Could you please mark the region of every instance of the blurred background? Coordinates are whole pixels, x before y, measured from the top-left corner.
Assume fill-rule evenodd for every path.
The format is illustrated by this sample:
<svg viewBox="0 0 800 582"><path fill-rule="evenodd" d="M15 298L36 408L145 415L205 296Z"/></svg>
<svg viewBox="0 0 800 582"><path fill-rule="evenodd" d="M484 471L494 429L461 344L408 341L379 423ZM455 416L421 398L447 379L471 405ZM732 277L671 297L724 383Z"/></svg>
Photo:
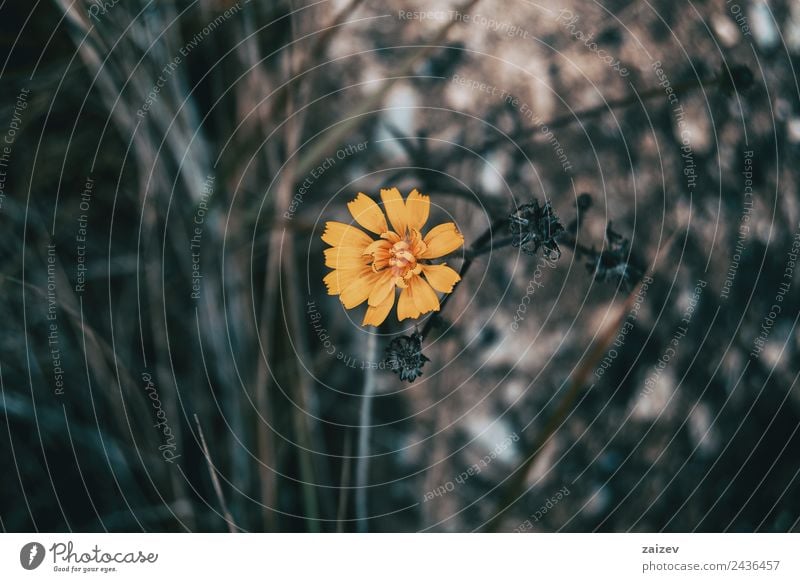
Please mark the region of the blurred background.
<svg viewBox="0 0 800 582"><path fill-rule="evenodd" d="M775 0L631 1L535 3L522 0L394 1L15 1L0 3L0 241L3 332L0 337L0 524L4 531L798 531L800 515L800 390L798 386L798 291L800 103L795 61L800 53L800 3ZM469 247L490 227L495 248L477 257L425 338L423 376L406 383L381 364L388 342L427 324L390 319L377 331L360 327L364 307L349 312L325 291L322 231L327 220L349 221L347 201L391 186L431 195L433 222L456 221ZM556 262L502 244L507 215L532 200L549 201L571 237ZM620 279L629 263L647 276ZM597 270L597 256L617 261Z"/></svg>

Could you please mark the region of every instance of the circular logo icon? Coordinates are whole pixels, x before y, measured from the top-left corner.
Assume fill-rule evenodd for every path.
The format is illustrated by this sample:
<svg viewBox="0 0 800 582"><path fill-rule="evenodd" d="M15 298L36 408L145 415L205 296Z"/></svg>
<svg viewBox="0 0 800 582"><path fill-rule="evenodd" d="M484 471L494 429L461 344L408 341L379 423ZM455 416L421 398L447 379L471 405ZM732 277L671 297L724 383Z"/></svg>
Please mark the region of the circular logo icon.
<svg viewBox="0 0 800 582"><path fill-rule="evenodd" d="M23 546L20 552L20 562L23 568L27 570L33 570L40 566L45 557L45 549L43 545L37 542L29 542Z"/></svg>

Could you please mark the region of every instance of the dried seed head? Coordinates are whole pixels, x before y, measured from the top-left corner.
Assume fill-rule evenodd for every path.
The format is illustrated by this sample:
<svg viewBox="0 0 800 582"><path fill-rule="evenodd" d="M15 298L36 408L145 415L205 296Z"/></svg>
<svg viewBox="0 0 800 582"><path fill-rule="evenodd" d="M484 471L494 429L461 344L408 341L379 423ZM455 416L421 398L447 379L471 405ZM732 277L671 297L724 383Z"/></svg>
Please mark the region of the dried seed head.
<svg viewBox="0 0 800 582"><path fill-rule="evenodd" d="M556 241L557 236L565 230L552 208L550 202L546 202L542 207L535 198L533 202L521 206L509 216L509 227L513 240L512 245L519 248L528 255L535 255L541 247L550 259L555 260L560 257L561 252Z"/></svg>
<svg viewBox="0 0 800 582"><path fill-rule="evenodd" d="M390 370L398 374L401 380L412 382L418 377L422 375L421 369L425 363L430 360L422 353L421 343L423 338L419 333L413 333L412 335L399 337L392 340L386 350L386 357L385 361Z"/></svg>

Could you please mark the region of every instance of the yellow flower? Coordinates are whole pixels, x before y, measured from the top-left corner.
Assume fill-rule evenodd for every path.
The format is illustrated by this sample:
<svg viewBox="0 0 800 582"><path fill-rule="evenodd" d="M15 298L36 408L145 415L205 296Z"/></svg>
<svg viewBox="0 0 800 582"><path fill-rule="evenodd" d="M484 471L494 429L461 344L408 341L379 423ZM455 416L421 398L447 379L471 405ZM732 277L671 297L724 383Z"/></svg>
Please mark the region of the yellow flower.
<svg viewBox="0 0 800 582"><path fill-rule="evenodd" d="M395 303L395 288L402 289L396 306L398 319L416 318L425 313L439 310L439 299L435 292L450 293L460 277L454 270L444 264L430 264L422 261L439 258L463 246L464 239L454 223L450 222L435 226L424 236L420 233L428 219L431 199L414 188L405 201L397 188L380 190L386 214L373 199L361 193L347 205L356 223L369 232L379 236L377 240L357 227L334 221L327 222L322 240L332 247L325 250L325 265L333 269L324 279L329 294L339 296L345 308L352 309L367 301L368 306L362 325L378 326L385 320Z"/></svg>

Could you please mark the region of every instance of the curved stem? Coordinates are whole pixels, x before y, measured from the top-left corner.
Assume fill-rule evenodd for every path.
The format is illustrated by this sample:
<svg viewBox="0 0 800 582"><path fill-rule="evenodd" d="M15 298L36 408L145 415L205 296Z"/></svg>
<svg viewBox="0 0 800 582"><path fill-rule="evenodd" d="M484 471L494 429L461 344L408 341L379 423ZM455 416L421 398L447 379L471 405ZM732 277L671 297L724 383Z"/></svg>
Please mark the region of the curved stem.
<svg viewBox="0 0 800 582"><path fill-rule="evenodd" d="M502 228L508 223L508 218L504 217L494 221L486 230L471 246L465 255L464 260L459 271L459 275L462 280L469 269L475 257L484 252L491 247L486 247L487 243L492 239L493 232ZM421 333L423 339L427 336L431 329L435 320L436 315L432 315L427 321ZM439 314L443 311L453 293L450 293L445 296L440 305Z"/></svg>
<svg viewBox="0 0 800 582"><path fill-rule="evenodd" d="M509 245L513 243L515 237L510 236L499 239L492 245L486 244L491 241L493 232L505 227L509 221L508 216L495 221L471 246L465 254L464 260L459 271L459 275L462 280L475 258L492 250L496 250ZM580 255L590 255L594 251L579 243L574 235L563 232L558 237L558 242L565 245L569 250ZM423 339L427 336L434 324L436 315L432 315L427 321L421 333ZM454 293L450 293L441 300L439 312L440 315Z"/></svg>

